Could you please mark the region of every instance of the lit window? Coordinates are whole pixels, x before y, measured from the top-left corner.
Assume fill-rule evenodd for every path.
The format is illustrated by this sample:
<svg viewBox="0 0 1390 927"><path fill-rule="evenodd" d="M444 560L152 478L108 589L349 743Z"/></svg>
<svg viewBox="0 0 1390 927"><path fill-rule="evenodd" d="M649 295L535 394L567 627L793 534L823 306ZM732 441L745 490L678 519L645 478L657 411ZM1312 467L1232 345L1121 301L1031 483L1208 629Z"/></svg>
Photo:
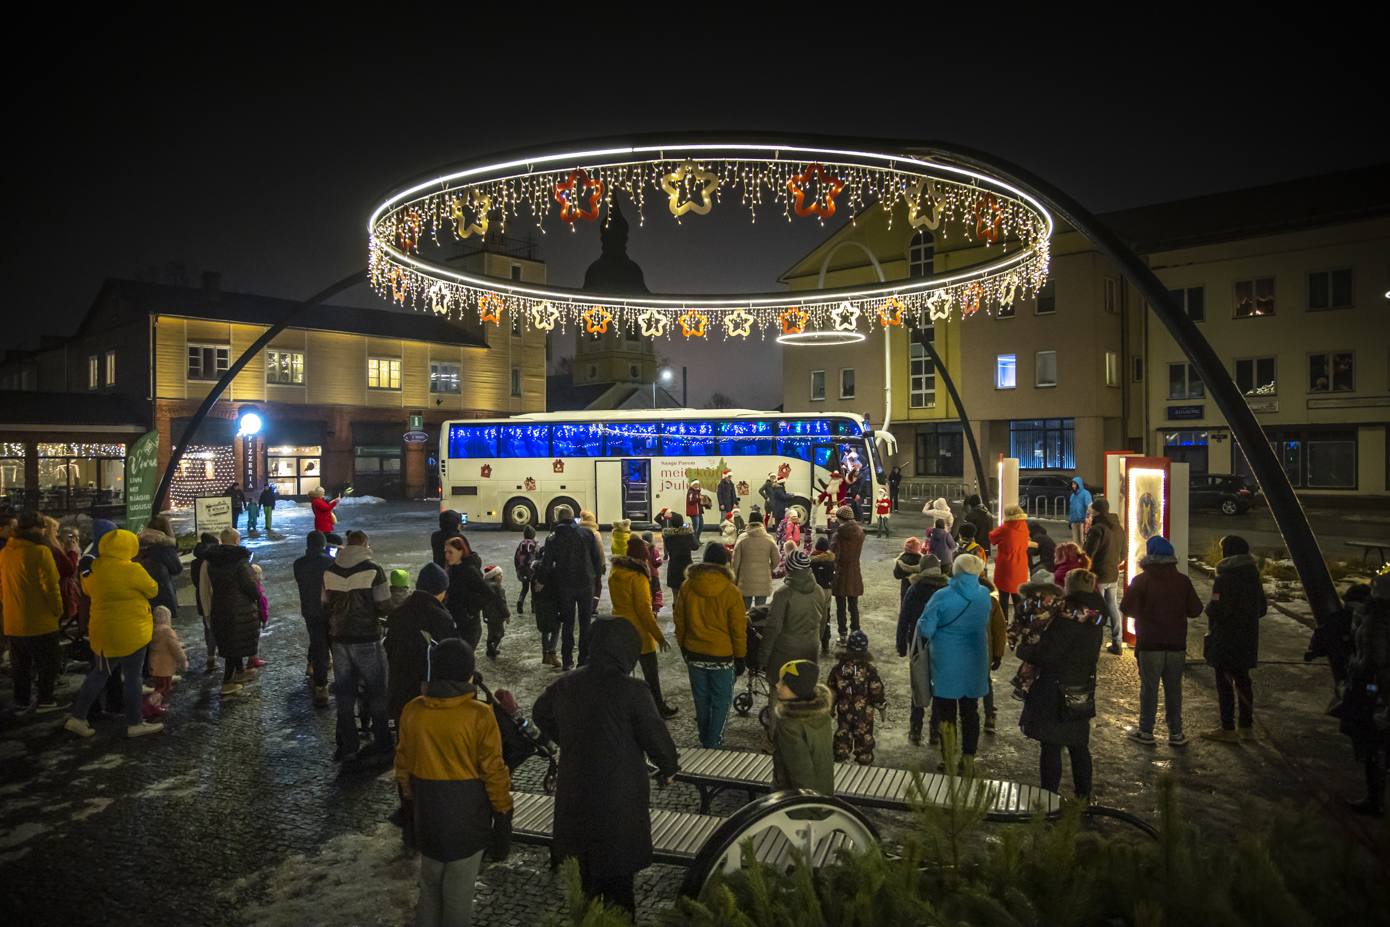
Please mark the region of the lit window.
<svg viewBox="0 0 1390 927"><path fill-rule="evenodd" d="M89 389L96 389L100 386L99 377L99 360L97 355L91 355L88 362L89 384Z"/></svg>
<svg viewBox="0 0 1390 927"><path fill-rule="evenodd" d="M930 232L924 229L918 231L910 243L909 253L910 277L924 277L931 276L934 271L934 239Z"/></svg>
<svg viewBox="0 0 1390 927"><path fill-rule="evenodd" d="M1310 273L1308 280L1308 310L1344 308L1353 307L1353 280L1351 268Z"/></svg>
<svg viewBox="0 0 1390 927"><path fill-rule="evenodd" d="M1020 469L1054 469L1071 470L1075 468L1075 452L1074 419L1035 419L1010 421L1010 455L1019 460Z"/></svg>
<svg viewBox="0 0 1390 927"><path fill-rule="evenodd" d="M1334 352L1309 355L1309 392L1354 391L1354 357L1352 352Z"/></svg>
<svg viewBox="0 0 1390 927"><path fill-rule="evenodd" d="M825 371L821 370L811 371L811 401L825 400Z"/></svg>
<svg viewBox="0 0 1390 927"><path fill-rule="evenodd" d="M268 350L266 354L266 382L270 384L300 385L304 384L304 354L299 352Z"/></svg>
<svg viewBox="0 0 1390 927"><path fill-rule="evenodd" d="M1105 367L1106 385L1109 387L1118 387L1120 384L1120 374L1118 353L1114 352L1106 352L1105 357Z"/></svg>
<svg viewBox="0 0 1390 927"><path fill-rule="evenodd" d="M430 393L460 393L460 365L445 363L431 363Z"/></svg>
<svg viewBox="0 0 1390 927"><path fill-rule="evenodd" d="M1234 314L1236 318L1248 318L1274 315L1275 310L1274 287L1274 278L1267 277L1235 282L1235 305Z"/></svg>
<svg viewBox="0 0 1390 927"><path fill-rule="evenodd" d="M229 347L224 345L188 344L187 349L187 378L195 380L217 380L229 369Z"/></svg>
<svg viewBox="0 0 1390 927"><path fill-rule="evenodd" d="M1052 387L1057 385L1057 363L1055 351L1036 352L1035 359L1035 385L1039 387Z"/></svg>
<svg viewBox="0 0 1390 927"><path fill-rule="evenodd" d="M1246 396L1267 396L1276 394L1275 377L1275 357L1261 357L1235 360L1235 379L1237 387Z"/></svg>
<svg viewBox="0 0 1390 927"><path fill-rule="evenodd" d="M511 397L519 397L522 395L522 373L520 368L512 368L510 372L511 382Z"/></svg>
<svg viewBox="0 0 1390 927"><path fill-rule="evenodd" d="M115 368L116 358L115 351L107 351L105 355L105 385L109 387L115 384Z"/></svg>
<svg viewBox="0 0 1390 927"><path fill-rule="evenodd" d="M1011 389L1016 388L1016 355L1012 354L997 355L996 362L995 387L999 389Z"/></svg>
<svg viewBox="0 0 1390 927"><path fill-rule="evenodd" d="M840 399L851 399L855 398L855 372L853 368L846 368L840 370Z"/></svg>
<svg viewBox="0 0 1390 927"><path fill-rule="evenodd" d="M368 389L394 390L400 389L400 381L401 363L400 359L368 358Z"/></svg>

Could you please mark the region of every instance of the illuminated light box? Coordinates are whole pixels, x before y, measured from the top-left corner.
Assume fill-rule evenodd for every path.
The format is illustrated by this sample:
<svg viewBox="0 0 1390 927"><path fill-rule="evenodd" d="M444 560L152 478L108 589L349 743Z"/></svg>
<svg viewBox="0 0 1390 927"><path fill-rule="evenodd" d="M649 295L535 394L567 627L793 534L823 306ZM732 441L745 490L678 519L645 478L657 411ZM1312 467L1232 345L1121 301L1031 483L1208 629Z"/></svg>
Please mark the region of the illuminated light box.
<svg viewBox="0 0 1390 927"><path fill-rule="evenodd" d="M1125 534L1125 549L1121 564L1120 588L1124 589L1141 570L1140 563L1146 553L1148 540L1155 535L1165 537L1174 547L1180 572L1187 573L1188 531L1187 516L1188 464L1174 462L1165 457L1124 456L1118 458L1120 473L1119 517ZM1127 616L1123 626L1126 643L1134 644L1134 622Z"/></svg>
<svg viewBox="0 0 1390 927"><path fill-rule="evenodd" d="M1004 510L1009 505L1019 503L1019 460L1015 458L1006 458L1001 455L998 462L996 474L997 478L998 496L996 519L996 524L1004 524Z"/></svg>

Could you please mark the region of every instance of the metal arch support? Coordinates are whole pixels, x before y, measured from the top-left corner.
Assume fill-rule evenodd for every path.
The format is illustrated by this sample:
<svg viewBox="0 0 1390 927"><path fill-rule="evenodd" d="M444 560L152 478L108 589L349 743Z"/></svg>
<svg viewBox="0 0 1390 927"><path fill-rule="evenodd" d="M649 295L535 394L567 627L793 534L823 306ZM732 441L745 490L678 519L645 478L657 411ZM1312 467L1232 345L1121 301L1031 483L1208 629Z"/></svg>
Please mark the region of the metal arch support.
<svg viewBox="0 0 1390 927"><path fill-rule="evenodd" d="M988 474L984 469L973 430L952 378L936 352L932 342L924 340L923 345L932 359L936 372L940 375L955 406L966 437L977 476L977 486L980 492L982 503L986 509L992 508L989 492Z"/></svg>
<svg viewBox="0 0 1390 927"><path fill-rule="evenodd" d="M904 150L992 172L1030 194L1081 233L1096 247L1097 251L1117 265L1128 282L1134 286L1198 372L1245 455L1285 541L1317 621L1321 625L1340 608L1339 596L1301 503L1263 431L1215 350L1172 298L1167 288L1137 254L1122 240L1070 196L1025 169L977 151L932 142L920 143L902 142Z"/></svg>
<svg viewBox="0 0 1390 927"><path fill-rule="evenodd" d="M242 369L302 312L366 280L367 270L363 269L332 285L304 302L296 304L274 325L265 332L239 356L209 392L190 421L180 441L173 451L154 496L152 510L156 513L161 511L173 478L183 455L209 411Z"/></svg>

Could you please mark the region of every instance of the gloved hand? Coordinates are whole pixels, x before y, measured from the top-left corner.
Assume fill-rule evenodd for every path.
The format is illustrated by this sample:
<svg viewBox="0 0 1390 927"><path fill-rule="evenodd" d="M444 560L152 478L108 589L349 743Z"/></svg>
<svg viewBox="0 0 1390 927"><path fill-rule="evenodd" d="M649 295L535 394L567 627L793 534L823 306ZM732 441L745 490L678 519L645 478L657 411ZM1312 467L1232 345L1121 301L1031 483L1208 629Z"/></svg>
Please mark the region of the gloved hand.
<svg viewBox="0 0 1390 927"><path fill-rule="evenodd" d="M491 839L488 850L488 856L494 862L504 861L509 856L512 836L512 810L502 814L493 813L491 835Z"/></svg>
<svg viewBox="0 0 1390 927"><path fill-rule="evenodd" d="M998 657L991 660L991 670L994 671L999 669L1002 663L1002 658Z"/></svg>
<svg viewBox="0 0 1390 927"><path fill-rule="evenodd" d="M746 668L744 657L734 657L734 668L736 677L740 677L744 675Z"/></svg>

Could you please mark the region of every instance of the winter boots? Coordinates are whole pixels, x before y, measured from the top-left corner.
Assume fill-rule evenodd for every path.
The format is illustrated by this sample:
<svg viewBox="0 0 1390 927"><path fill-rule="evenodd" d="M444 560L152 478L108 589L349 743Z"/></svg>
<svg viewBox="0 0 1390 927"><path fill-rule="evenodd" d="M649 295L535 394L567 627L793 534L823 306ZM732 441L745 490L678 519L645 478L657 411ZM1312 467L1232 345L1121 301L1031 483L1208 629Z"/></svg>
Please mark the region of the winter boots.
<svg viewBox="0 0 1390 927"><path fill-rule="evenodd" d="M920 745L922 738L922 726L921 722L915 722L910 724L909 738L909 742L914 745Z"/></svg>
<svg viewBox="0 0 1390 927"><path fill-rule="evenodd" d="M313 686L313 703L316 708L325 708L329 707L329 686Z"/></svg>
<svg viewBox="0 0 1390 927"><path fill-rule="evenodd" d="M548 650L543 653L542 664L554 667L560 667L561 663L555 650Z"/></svg>

